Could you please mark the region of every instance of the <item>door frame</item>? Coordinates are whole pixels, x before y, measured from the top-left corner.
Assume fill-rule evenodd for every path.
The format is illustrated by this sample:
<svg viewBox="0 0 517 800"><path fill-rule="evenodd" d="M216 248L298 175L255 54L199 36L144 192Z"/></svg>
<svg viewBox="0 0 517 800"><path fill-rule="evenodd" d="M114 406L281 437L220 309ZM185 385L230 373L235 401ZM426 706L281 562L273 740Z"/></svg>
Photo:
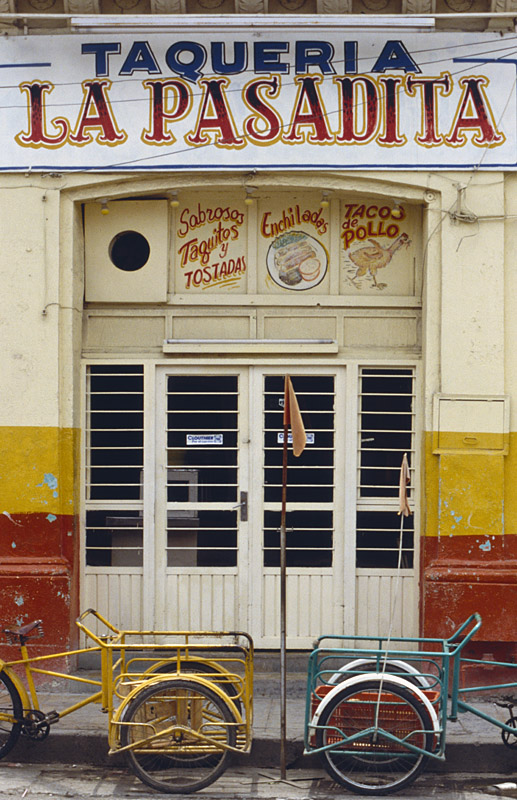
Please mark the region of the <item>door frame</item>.
<svg viewBox="0 0 517 800"><path fill-rule="evenodd" d="M343 624L353 623L355 616L355 558L345 558L345 552L355 552L355 507L346 496L351 490L350 474L355 475L357 453L347 462L344 443L350 419L350 414L354 415L354 405L350 403L346 389L347 365L323 363L312 364L300 363L291 365L289 372L296 388L296 376L331 375L335 376L334 437L334 495L332 503L333 517L333 557L332 568L287 567L287 644L289 648L311 647L315 636L311 634L300 638L289 634L289 577L331 576L332 586L332 607L329 611L327 631L343 631ZM277 633L273 635L266 631L264 588L266 576L279 576L278 568L263 566L263 521L265 508L269 505L264 502L264 491L255 494L255 502L250 503L250 518L252 522L250 574L251 592L254 602L251 607L250 628L257 642L263 647L279 647L279 640ZM251 419L261 420L259 432L252 439L252 462L251 485L263 487L264 479L264 450L263 415L264 379L266 375L282 376L286 374L285 366L257 365L251 370L250 383Z"/></svg>
<svg viewBox="0 0 517 800"><path fill-rule="evenodd" d="M249 594L249 583L247 579L247 570L242 570L242 562L249 564L249 523L241 521L241 511L238 507L241 491L247 491L249 496L249 406L248 398L249 386L248 366L219 364L175 365L157 364L155 372L155 461L153 468L155 523L154 551L153 556L155 604L155 624L158 629L167 630L166 587L167 576L190 574L236 575L238 599L236 612L239 616L234 629L247 629ZM165 541L161 541L161 536L167 537L166 529L159 522L160 517L166 510L166 468L165 458L166 450L167 378L171 375L236 375L238 380L237 467L237 483L236 502L222 505L235 508L237 516L237 565L233 567L167 567ZM220 510L222 503L206 503L202 507L209 511L210 505Z"/></svg>
<svg viewBox="0 0 517 800"><path fill-rule="evenodd" d="M92 602L89 587L97 577L101 583L101 594L107 602L108 597L102 586L108 587L110 575L142 580L142 596L138 602L142 609L128 610L122 617L141 617L141 628L159 628L164 616L164 594L161 590L165 577L156 572L155 520L157 508L155 494L157 462L158 421L158 402L166 402L158 390L159 376L170 373L183 374L215 373L248 376L239 388L247 384L248 398L240 403L240 422L246 416L248 420L262 419L262 375L267 374L285 374L285 368L267 356L251 366L249 357L235 357L221 364L204 356L193 365L186 365L183 359L114 358L113 353L102 357L85 357L83 361L81 403L84 417L86 399L85 380L87 366L114 363L142 364L144 368L144 400L145 434L144 461L146 476L143 487L144 522L143 527L144 555L143 568L88 568L84 563L86 503L84 499L85 473L85 447L82 448L81 555L81 590L82 604ZM363 633L356 612L359 582L367 577L371 571L355 568L356 488L358 463L358 375L360 367L379 366L414 369L416 392L415 461L413 473L415 520L414 564L410 590L414 630L405 635L417 635L418 628L420 524L419 513L420 481L422 398L422 362L417 358L362 359L352 358L321 361L312 357L291 365L290 374L340 373L349 389L343 392L336 383L336 393L344 395L344 413L343 430L349 432L343 447L339 447L339 438L335 440L336 453L335 470L342 461L343 487L342 521L335 520L336 542L341 529L343 552L353 554L350 558L344 557L334 592L334 610L328 627L338 631ZM249 523L241 523L239 550L240 561L246 558L246 569L235 568L238 572L238 598L245 629L255 633L261 631L261 606L256 600L262 595L262 586L255 558L258 547L262 545L262 524L263 502L258 510L249 487L262 484L262 426L260 436L245 435L241 427L239 434L239 476L243 490L248 488L250 501ZM278 640L262 640L259 634L256 639L259 646L277 648ZM123 596L113 600L114 607L122 609ZM382 578L390 579L391 570L383 570ZM262 552L258 560L262 576ZM303 642L288 645L306 647Z"/></svg>

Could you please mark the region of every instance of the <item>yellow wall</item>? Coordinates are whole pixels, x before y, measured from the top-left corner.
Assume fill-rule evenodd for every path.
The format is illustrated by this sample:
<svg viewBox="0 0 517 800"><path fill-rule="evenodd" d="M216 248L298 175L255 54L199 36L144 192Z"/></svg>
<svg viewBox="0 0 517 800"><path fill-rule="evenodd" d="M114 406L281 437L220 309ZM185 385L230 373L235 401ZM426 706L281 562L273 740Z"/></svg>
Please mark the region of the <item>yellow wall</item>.
<svg viewBox="0 0 517 800"><path fill-rule="evenodd" d="M0 473L2 504L2 511L11 515L32 513L65 514L73 514L78 512L74 499L74 490L79 462L78 442L79 438L78 432L71 429L61 429L49 427L3 426L0 430Z"/></svg>

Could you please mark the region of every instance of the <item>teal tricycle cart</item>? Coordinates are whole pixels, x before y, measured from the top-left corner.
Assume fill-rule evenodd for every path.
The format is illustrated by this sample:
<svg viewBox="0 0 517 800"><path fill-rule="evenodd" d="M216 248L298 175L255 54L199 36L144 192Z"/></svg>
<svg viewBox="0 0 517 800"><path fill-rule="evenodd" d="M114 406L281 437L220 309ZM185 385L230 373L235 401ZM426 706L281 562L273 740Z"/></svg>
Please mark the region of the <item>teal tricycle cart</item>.
<svg viewBox="0 0 517 800"><path fill-rule="evenodd" d="M318 753L329 775L337 782L355 793L374 795L388 794L403 789L417 777L429 759L445 760L447 722L456 720L459 713L470 712L499 727L504 743L514 747L517 743L517 719L512 714L513 703L511 699L500 702L511 711L507 722L502 722L466 702L467 693L489 691L517 691L517 672L513 683L460 687L460 675L464 664L488 664L484 661L462 657L462 651L481 626L480 614L472 614L449 639L321 636L309 659L305 722L305 753ZM488 662L490 665L517 669L516 663Z"/></svg>

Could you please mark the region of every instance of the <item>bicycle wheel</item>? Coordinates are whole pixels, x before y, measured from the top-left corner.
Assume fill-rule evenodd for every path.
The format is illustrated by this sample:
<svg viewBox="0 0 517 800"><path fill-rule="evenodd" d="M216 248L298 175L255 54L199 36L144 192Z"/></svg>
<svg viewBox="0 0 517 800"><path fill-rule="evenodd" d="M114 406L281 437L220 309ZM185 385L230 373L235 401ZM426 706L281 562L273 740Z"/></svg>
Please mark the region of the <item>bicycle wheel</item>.
<svg viewBox="0 0 517 800"><path fill-rule="evenodd" d="M9 676L4 672L0 672L0 759L8 754L16 743L21 733L23 712L22 703L18 691Z"/></svg>
<svg viewBox="0 0 517 800"><path fill-rule="evenodd" d="M168 793L190 793L210 785L223 773L228 764L229 751L221 746L235 747L236 738L236 721L229 707L214 691L193 681L180 678L160 681L140 690L129 704L122 718L121 745L136 744L126 754L128 764L138 778L156 790Z"/></svg>
<svg viewBox="0 0 517 800"><path fill-rule="evenodd" d="M433 746L434 728L430 713L422 701L408 689L387 679L383 681L381 697L378 703L379 681L366 679L342 689L322 711L318 723L319 727L316 737L316 746L321 747L335 743L335 747L319 754L327 772L336 782L358 794L378 795L387 794L400 790L412 782L423 769L427 760L425 753L414 753L406 747L405 742L430 752ZM365 730L364 736L350 743L343 741L340 733L348 737ZM399 741L391 741L385 733L393 734Z"/></svg>
<svg viewBox="0 0 517 800"><path fill-rule="evenodd" d="M511 733L505 730L501 730L501 735L503 743L508 747L513 749L517 748L517 718L513 717L507 720L505 724L516 729L515 733Z"/></svg>
<svg viewBox="0 0 517 800"><path fill-rule="evenodd" d="M393 674L398 675L419 688L430 688L430 683L428 678L420 673L414 666L404 661L397 659L387 659L385 666L381 660L380 665L377 660L363 659L356 659L340 667L328 680L328 684L335 685L346 680L355 674L372 672L375 673L383 672L387 675Z"/></svg>
<svg viewBox="0 0 517 800"><path fill-rule="evenodd" d="M209 680L211 675L216 676L217 681L217 685L225 691L232 700L239 712L242 713L242 704L239 698L240 692L240 688L231 681L225 677L227 673L223 668L206 662L192 659L186 659L181 661L181 674L196 674L207 675ZM159 674L169 674L177 671L177 660L172 660L169 662L159 663L156 667L152 667L145 673L154 675Z"/></svg>

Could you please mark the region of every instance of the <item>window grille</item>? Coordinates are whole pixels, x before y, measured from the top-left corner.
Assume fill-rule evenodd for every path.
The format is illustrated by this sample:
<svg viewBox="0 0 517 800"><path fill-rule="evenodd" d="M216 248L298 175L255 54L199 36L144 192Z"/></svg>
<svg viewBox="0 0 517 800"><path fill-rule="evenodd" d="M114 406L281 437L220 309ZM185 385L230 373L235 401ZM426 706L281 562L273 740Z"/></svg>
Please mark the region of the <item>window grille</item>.
<svg viewBox="0 0 517 800"><path fill-rule="evenodd" d="M239 453L238 449L239 419L238 407L239 395L238 377L234 375L176 375L168 377L167 386L167 560L168 566L233 566L237 564L238 516L235 510L217 508L210 504L237 503Z"/></svg>
<svg viewBox="0 0 517 800"><path fill-rule="evenodd" d="M287 509L286 520L286 564L291 567L331 567L333 559L334 526L332 505L335 491L335 453L334 449L335 379L332 375L305 375L292 378L307 436L307 445L302 455L296 458L288 447ZM266 376L264 387L264 501L271 506L264 511L264 567L274 567L280 564L280 546L279 533L281 510L282 472L284 376Z"/></svg>
<svg viewBox="0 0 517 800"><path fill-rule="evenodd" d="M410 505L412 496L415 429L415 377L413 369L364 367L360 370L359 400L357 501L357 535L356 566L367 568L397 568L400 531L400 518L397 514L400 470L403 454L407 453L411 479L408 490ZM404 527L402 547L402 567L412 568L414 557L414 520L411 516L404 519Z"/></svg>
<svg viewBox="0 0 517 800"><path fill-rule="evenodd" d="M86 410L86 564L94 566L141 566L143 554L142 489L143 479L144 429L143 394L143 367L139 365L90 365L87 371Z"/></svg>

